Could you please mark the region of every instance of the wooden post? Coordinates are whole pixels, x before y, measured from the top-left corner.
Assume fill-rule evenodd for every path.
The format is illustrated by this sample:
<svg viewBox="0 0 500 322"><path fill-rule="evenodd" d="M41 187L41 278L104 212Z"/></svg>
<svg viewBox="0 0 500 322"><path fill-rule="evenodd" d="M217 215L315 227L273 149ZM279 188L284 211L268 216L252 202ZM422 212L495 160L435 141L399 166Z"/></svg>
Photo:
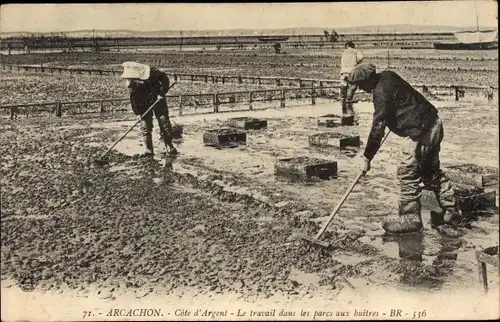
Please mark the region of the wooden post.
<svg viewBox="0 0 500 322"><path fill-rule="evenodd" d="M253 110L253 103L252 105L253 101L253 91L250 91L249 104L249 110Z"/></svg>
<svg viewBox="0 0 500 322"><path fill-rule="evenodd" d="M205 83L208 83L208 75L205 75Z"/></svg>
<svg viewBox="0 0 500 322"><path fill-rule="evenodd" d="M286 92L285 90L281 90L281 98L280 107L282 108L286 107L285 98L286 100Z"/></svg>
<svg viewBox="0 0 500 322"><path fill-rule="evenodd" d="M15 109L17 108L14 107L10 107L10 119L13 120L14 120L14 117L16 113Z"/></svg>
<svg viewBox="0 0 500 322"><path fill-rule="evenodd" d="M57 117L61 117L62 115L62 104L59 102L57 102L56 105L56 115Z"/></svg>
<svg viewBox="0 0 500 322"><path fill-rule="evenodd" d="M487 97L488 101L489 101L493 100L494 96L493 88L490 86L487 91L487 95L486 93Z"/></svg>
<svg viewBox="0 0 500 322"><path fill-rule="evenodd" d="M487 293L488 291L487 269L486 263L482 262L483 261L478 261L479 276L479 280L483 287L484 292Z"/></svg>
<svg viewBox="0 0 500 322"><path fill-rule="evenodd" d="M104 104L104 100L101 100L100 103L100 113L104 113L105 111Z"/></svg>
<svg viewBox="0 0 500 322"><path fill-rule="evenodd" d="M320 97L323 97L325 94L324 95L323 82L321 81L319 82L320 92Z"/></svg>
<svg viewBox="0 0 500 322"><path fill-rule="evenodd" d="M458 86L454 86L455 90L455 101L459 101L459 93Z"/></svg>
<svg viewBox="0 0 500 322"><path fill-rule="evenodd" d="M214 109L214 113L218 113L219 111L219 103L220 103L219 99L219 95L220 94L217 93L213 94L213 101Z"/></svg>
<svg viewBox="0 0 500 322"><path fill-rule="evenodd" d="M182 95L183 94L179 95L179 116L182 116L183 114L183 106L182 101L183 103L183 97Z"/></svg>

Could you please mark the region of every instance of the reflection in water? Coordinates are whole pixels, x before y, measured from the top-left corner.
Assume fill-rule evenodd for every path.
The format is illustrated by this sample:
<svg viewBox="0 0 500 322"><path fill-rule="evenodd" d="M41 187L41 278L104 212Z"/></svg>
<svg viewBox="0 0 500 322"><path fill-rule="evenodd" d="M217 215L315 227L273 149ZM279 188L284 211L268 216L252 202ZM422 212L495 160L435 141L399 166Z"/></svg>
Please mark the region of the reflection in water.
<svg viewBox="0 0 500 322"><path fill-rule="evenodd" d="M446 277L452 273L457 257L457 250L462 246L462 240L454 238L425 236L421 233L412 234L397 236L383 236L383 242L397 242L400 261L395 272L399 275L399 282L406 285L410 285L414 287L421 287L434 288L439 287L446 281ZM437 245L438 251L434 253L432 260L424 259L425 247L424 238L429 238L432 240L426 240L428 247L433 248Z"/></svg>

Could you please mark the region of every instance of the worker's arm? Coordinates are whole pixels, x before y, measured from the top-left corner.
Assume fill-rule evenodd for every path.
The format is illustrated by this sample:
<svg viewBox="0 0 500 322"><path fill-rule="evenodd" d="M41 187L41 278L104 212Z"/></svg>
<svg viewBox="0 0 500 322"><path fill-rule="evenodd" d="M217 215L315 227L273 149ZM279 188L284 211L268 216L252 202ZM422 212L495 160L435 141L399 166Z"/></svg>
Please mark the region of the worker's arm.
<svg viewBox="0 0 500 322"><path fill-rule="evenodd" d="M368 138L364 154L365 158L369 161L371 161L379 149L382 141L387 123L387 112L390 107L391 101L388 96L387 93L382 90L377 89L374 92L373 97L374 111L371 130Z"/></svg>
<svg viewBox="0 0 500 322"><path fill-rule="evenodd" d="M170 86L170 82L169 78L166 73L163 72L155 68L152 68L152 72L154 72L157 79L160 84L160 86L159 95L164 98L166 97L168 90Z"/></svg>
<svg viewBox="0 0 500 322"><path fill-rule="evenodd" d="M361 51L358 50L356 54L357 64L359 64L363 61L364 57Z"/></svg>
<svg viewBox="0 0 500 322"><path fill-rule="evenodd" d="M134 95L132 94L130 94L130 101L133 112L136 115L140 115L141 113L139 109L139 107L134 98Z"/></svg>

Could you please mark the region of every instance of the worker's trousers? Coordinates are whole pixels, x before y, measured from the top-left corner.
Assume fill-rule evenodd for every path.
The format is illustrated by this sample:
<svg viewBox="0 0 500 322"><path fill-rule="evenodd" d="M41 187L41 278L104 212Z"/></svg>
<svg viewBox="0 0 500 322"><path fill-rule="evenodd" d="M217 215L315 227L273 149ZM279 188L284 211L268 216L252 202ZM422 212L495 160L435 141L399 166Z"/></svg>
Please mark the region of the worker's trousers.
<svg viewBox="0 0 500 322"><path fill-rule="evenodd" d="M347 74L341 74L341 89L342 109L342 113L345 114L350 115L354 115L353 102L354 95L357 89L357 86L353 84L350 84L343 79L349 75Z"/></svg>
<svg viewBox="0 0 500 322"><path fill-rule="evenodd" d="M157 120L160 131L161 139L165 142L165 148L172 147L172 126L169 117L168 112L168 108L165 99L159 101L153 109L153 110L146 114L141 122L141 132L143 136L144 142L146 146L146 150L153 152L152 134L153 126L153 112Z"/></svg>
<svg viewBox="0 0 500 322"><path fill-rule="evenodd" d="M420 182L428 189L434 192L439 204L443 211L449 208L455 208L454 190L450 181L446 176L441 169L439 156L441 144L444 136L443 126L441 121L438 117L435 124L424 134L417 140L408 139L407 144L403 150L403 158L398 168L397 173L400 185L400 190L399 211L400 215L409 214L416 214L420 215L421 205L420 201L422 188Z"/></svg>

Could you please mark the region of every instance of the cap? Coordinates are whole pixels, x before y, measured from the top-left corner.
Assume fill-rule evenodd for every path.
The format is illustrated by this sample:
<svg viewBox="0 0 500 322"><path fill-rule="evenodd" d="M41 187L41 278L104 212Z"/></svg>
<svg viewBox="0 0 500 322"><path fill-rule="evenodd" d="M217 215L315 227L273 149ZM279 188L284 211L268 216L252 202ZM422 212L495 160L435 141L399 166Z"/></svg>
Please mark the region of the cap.
<svg viewBox="0 0 500 322"><path fill-rule="evenodd" d="M350 83L355 84L361 81L369 80L376 72L376 66L372 64L367 63L363 63L358 65L351 71L351 72L347 78L347 81Z"/></svg>

